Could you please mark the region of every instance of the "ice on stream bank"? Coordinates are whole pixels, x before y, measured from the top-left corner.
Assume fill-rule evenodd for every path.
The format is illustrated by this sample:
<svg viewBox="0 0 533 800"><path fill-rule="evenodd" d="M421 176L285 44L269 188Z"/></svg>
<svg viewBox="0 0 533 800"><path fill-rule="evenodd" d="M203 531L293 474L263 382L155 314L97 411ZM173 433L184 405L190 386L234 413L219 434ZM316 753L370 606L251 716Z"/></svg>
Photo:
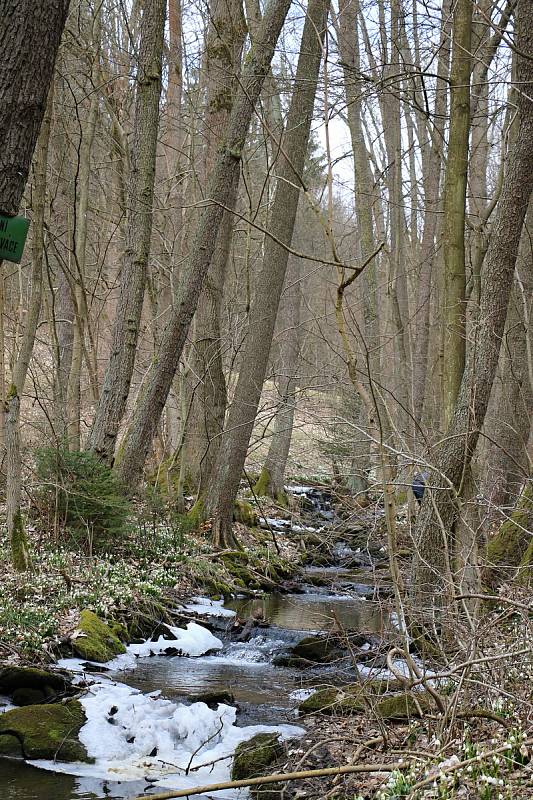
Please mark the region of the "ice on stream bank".
<svg viewBox="0 0 533 800"><path fill-rule="evenodd" d="M269 517L259 516L259 526L264 529L271 529L280 532L288 532L301 533L305 532L310 533L319 533L324 529L321 527L319 528L310 526L293 524L291 520Z"/></svg>
<svg viewBox="0 0 533 800"><path fill-rule="evenodd" d="M197 615L217 617L236 617L236 612L230 609L224 608L224 600L212 600L206 597L193 597L191 602L178 609L180 611L184 611L197 614Z"/></svg>
<svg viewBox="0 0 533 800"><path fill-rule="evenodd" d="M95 760L94 764L67 764L39 760L31 763L35 766L57 772L112 781L131 781L146 779L159 787L182 789L229 780L233 753L238 744L261 732L279 732L283 739L303 734L302 728L288 725L270 726L259 725L243 727L235 726L236 709L221 703L215 711L200 701L189 706L161 698L158 691L146 694L123 684L103 679L93 684L81 701L86 713L87 722L80 731L80 740ZM234 798L240 795L234 791L217 793L217 797Z"/></svg>
<svg viewBox="0 0 533 800"><path fill-rule="evenodd" d="M1 695L0 696L0 713L17 708L17 706L13 705L8 697Z"/></svg>

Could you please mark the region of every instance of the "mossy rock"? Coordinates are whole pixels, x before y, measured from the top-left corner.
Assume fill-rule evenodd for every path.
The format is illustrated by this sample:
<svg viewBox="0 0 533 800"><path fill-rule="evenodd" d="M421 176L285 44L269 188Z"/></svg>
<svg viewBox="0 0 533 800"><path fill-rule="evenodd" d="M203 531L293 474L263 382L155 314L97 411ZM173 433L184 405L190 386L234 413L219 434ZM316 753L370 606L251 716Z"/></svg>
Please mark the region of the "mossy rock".
<svg viewBox="0 0 533 800"><path fill-rule="evenodd" d="M123 624L119 622L111 620L106 623L113 635L126 645L130 640L129 633L127 627Z"/></svg>
<svg viewBox="0 0 533 800"><path fill-rule="evenodd" d="M94 760L89 757L86 750L79 740L79 733L86 720L84 709L78 701L71 701L65 704L33 705L11 710L0 714L0 755L20 757L28 759L43 759L70 762L78 761L90 763Z"/></svg>
<svg viewBox="0 0 533 800"><path fill-rule="evenodd" d="M42 690L44 694L51 694L46 689L62 692L66 691L71 685L70 680L65 676L59 673L37 668L14 666L10 666L0 669L0 694L8 695L12 695L15 690L24 689Z"/></svg>
<svg viewBox="0 0 533 800"><path fill-rule="evenodd" d="M327 714L350 715L364 710L366 706L363 697L363 693L360 686L355 689L345 689L341 690L334 688L323 689L316 692L301 703L299 707L300 714L322 713Z"/></svg>
<svg viewBox="0 0 533 800"><path fill-rule="evenodd" d="M334 637L328 636L324 637L314 636L310 636L304 638L293 647L291 651L292 656L314 662L321 663L328 663L342 656L343 652L339 646L338 640Z"/></svg>
<svg viewBox="0 0 533 800"><path fill-rule="evenodd" d="M13 691L11 698L13 703L18 706L27 706L45 703L47 699L47 694L42 689L28 688L20 688Z"/></svg>
<svg viewBox="0 0 533 800"><path fill-rule="evenodd" d="M301 703L299 707L300 714L320 713L350 716L349 715L363 711L368 707L368 701L374 703L376 698L388 691L392 691L400 687L397 681L377 680L366 682L362 684L355 684L339 688L328 688L317 691Z"/></svg>
<svg viewBox="0 0 533 800"><path fill-rule="evenodd" d="M221 580L219 580L213 577L207 577L203 579L201 584L204 591L209 595L211 599L219 599L223 597L230 597L235 588Z"/></svg>
<svg viewBox="0 0 533 800"><path fill-rule="evenodd" d="M258 734L248 741L242 742L236 747L231 776L232 780L243 780L260 776L264 770L283 755L284 748L279 739L279 735L271 733Z"/></svg>
<svg viewBox="0 0 533 800"><path fill-rule="evenodd" d="M418 693L405 693L385 698L375 705L374 709L376 714L380 716L383 720L396 721L419 717L424 713L430 710L432 706L429 693L422 692Z"/></svg>
<svg viewBox="0 0 533 800"><path fill-rule="evenodd" d="M81 659L101 663L105 663L118 655L126 652L126 648L110 627L93 612L87 609L81 612L78 630L84 635L76 636L71 642L74 651Z"/></svg>
<svg viewBox="0 0 533 800"><path fill-rule="evenodd" d="M258 524L258 516L250 503L242 500L236 500L234 506L233 517L234 521L238 522L252 528Z"/></svg>
<svg viewBox="0 0 533 800"><path fill-rule="evenodd" d="M197 702L201 702L210 707L220 704L230 705L235 703L235 697L231 691L222 689L220 690L216 690L206 691L189 697L189 700L194 703Z"/></svg>
<svg viewBox="0 0 533 800"><path fill-rule="evenodd" d="M295 669L305 669L316 666L316 662L312 662L306 659L294 656L286 652L282 652L274 655L272 662L273 666L290 668Z"/></svg>

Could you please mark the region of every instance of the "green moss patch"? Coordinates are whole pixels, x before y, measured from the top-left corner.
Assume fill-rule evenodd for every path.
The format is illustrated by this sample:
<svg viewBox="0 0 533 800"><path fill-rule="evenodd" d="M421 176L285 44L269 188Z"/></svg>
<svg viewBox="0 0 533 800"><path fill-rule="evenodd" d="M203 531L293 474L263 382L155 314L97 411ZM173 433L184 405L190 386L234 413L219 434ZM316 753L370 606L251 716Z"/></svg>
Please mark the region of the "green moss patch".
<svg viewBox="0 0 533 800"><path fill-rule="evenodd" d="M70 685L70 681L64 676L60 674L41 669L35 668L15 666L9 666L0 669L0 694L11 695L14 690L29 688L37 690L44 690L48 687L53 690L64 691Z"/></svg>
<svg viewBox="0 0 533 800"><path fill-rule="evenodd" d="M71 701L65 704L33 705L8 711L0 715L0 755L22 757L29 759L42 759L72 762L74 761L91 762L86 750L77 737L86 720L85 712L79 701Z"/></svg>
<svg viewBox="0 0 533 800"><path fill-rule="evenodd" d="M382 719L391 721L408 719L421 716L432 708L429 694L424 692L419 693L405 693L388 697L377 703L374 710Z"/></svg>
<svg viewBox="0 0 533 800"><path fill-rule="evenodd" d="M486 580L493 586L515 576L518 567L522 567L522 563L531 544L531 535L530 531L533 523L533 483L530 483L523 492L511 517L502 524L498 532L488 543L486 553L487 565ZM521 568L519 577L523 579L523 572Z"/></svg>
<svg viewBox="0 0 533 800"><path fill-rule="evenodd" d="M89 661L104 663L127 650L124 645L107 624L91 611L87 609L81 612L78 630L81 635L78 635L70 641L74 651L79 657Z"/></svg>
<svg viewBox="0 0 533 800"><path fill-rule="evenodd" d="M248 741L240 743L236 749L231 776L233 780L243 780L259 776L263 773L266 768L283 755L284 749L277 734L264 733L258 734Z"/></svg>
<svg viewBox="0 0 533 800"><path fill-rule="evenodd" d="M236 500L235 502L233 515L234 521L238 522L247 526L248 527L255 527L258 522L258 517L254 509L250 503L242 500Z"/></svg>
<svg viewBox="0 0 533 800"><path fill-rule="evenodd" d="M376 703L380 695L398 689L399 685L397 681L377 680L361 684L355 684L339 688L332 687L320 690L309 697L300 704L299 709L301 714L319 713L346 716L365 711L371 702L372 707L377 708L388 700L402 699L404 695L390 697ZM387 707L383 706L383 711L387 714Z"/></svg>

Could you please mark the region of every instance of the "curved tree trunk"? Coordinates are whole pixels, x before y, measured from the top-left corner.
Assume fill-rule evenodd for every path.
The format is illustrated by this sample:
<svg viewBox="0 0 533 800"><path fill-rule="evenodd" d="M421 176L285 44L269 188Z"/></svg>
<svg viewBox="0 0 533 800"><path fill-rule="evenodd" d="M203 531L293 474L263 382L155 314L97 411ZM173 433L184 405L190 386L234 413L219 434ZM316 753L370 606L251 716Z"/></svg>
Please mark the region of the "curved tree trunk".
<svg viewBox="0 0 533 800"><path fill-rule="evenodd" d="M460 501L465 473L469 466L482 428L496 371L523 225L533 187L533 101L530 94L522 89L518 94L519 124L516 139L509 154L507 169L485 262L480 302L479 321L474 350L470 352L451 423L444 440L437 451L433 469L427 486L442 486L441 490L429 489L426 493L416 527L417 549L413 569L412 593L416 609L429 614L443 604L453 587L446 584L447 571L451 570L450 555L454 547L453 531L460 508ZM533 82L533 5L527 0L518 0L516 17L517 87L531 86Z"/></svg>
<svg viewBox="0 0 533 800"><path fill-rule="evenodd" d="M529 462L527 448L533 415L533 393L529 378L527 344L527 329L522 313L520 292L515 281L509 307L506 332L502 345L497 379L492 392L484 428L484 451L482 460L486 467L486 477L483 494L489 502L488 521L494 518L493 509L496 513L501 506L514 507L520 494L524 481L529 476ZM529 293L533 288L533 280L529 284Z"/></svg>
<svg viewBox="0 0 533 800"><path fill-rule="evenodd" d="M149 374L146 390L137 404L132 422L125 437L117 467L118 473L129 486L135 486L140 479L148 450L151 445L177 369L190 325L213 255L225 208L234 209L240 172L242 152L253 112L272 59L277 41L290 6L290 0L270 0L255 43L247 57L230 117L224 147L220 149L206 193L208 199L197 225L177 303L162 338L158 360Z"/></svg>
<svg viewBox="0 0 533 800"><path fill-rule="evenodd" d="M228 546L234 541L232 531L233 508L261 395L288 259L288 252L279 242L290 246L292 239L300 191L299 186L307 151L329 5L329 0L311 0L308 6L285 136L282 143L281 163L274 199L269 230L277 239L267 237L264 250L263 266L256 280L255 294L250 311L249 331L243 354L236 388L217 462L206 492L202 500L206 517L213 519L213 542L215 546Z"/></svg>
<svg viewBox="0 0 533 800"><path fill-rule="evenodd" d="M157 142L159 126L159 108L162 80L162 61L166 0L146 0L142 18L137 77L137 84L129 192L125 250L120 279L120 292L113 330L113 339L100 399L87 446L108 464L112 463L120 425L125 412L133 373L146 281L151 239Z"/></svg>

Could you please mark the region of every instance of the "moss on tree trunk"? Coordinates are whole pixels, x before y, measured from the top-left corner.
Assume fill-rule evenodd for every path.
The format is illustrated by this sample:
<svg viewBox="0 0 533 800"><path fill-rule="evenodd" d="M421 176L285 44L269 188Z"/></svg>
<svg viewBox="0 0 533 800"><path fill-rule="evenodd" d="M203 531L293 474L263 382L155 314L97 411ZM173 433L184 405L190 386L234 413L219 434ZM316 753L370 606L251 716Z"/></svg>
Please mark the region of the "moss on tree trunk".
<svg viewBox="0 0 533 800"><path fill-rule="evenodd" d="M532 545L533 513L533 482L530 482L524 490L510 518L503 523L498 532L489 542L487 546L487 569L486 578L490 584L495 585L514 576L518 567L529 566L529 572L533 553ZM521 580L524 580L524 572L521 568Z"/></svg>

